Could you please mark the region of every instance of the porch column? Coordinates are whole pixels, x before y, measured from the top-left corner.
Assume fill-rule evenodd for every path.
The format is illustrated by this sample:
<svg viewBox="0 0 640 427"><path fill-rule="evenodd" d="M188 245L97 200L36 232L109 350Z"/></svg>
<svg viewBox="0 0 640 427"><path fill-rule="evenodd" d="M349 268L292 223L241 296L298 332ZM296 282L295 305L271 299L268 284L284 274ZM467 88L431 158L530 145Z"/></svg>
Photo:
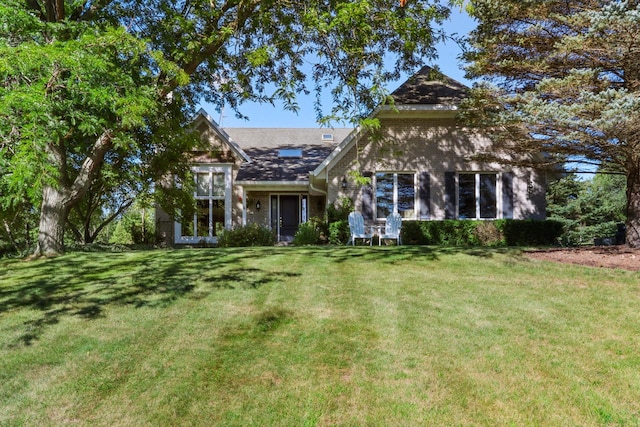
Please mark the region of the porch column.
<svg viewBox="0 0 640 427"><path fill-rule="evenodd" d="M246 190L243 185L242 190L242 226L246 226L247 224L247 195Z"/></svg>

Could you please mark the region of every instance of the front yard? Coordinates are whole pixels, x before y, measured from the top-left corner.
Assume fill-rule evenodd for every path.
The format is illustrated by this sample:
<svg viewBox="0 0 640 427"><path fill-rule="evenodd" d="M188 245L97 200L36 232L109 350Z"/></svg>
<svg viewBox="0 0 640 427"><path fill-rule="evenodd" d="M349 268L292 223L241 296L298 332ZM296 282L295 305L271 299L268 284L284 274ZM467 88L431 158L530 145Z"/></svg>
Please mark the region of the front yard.
<svg viewBox="0 0 640 427"><path fill-rule="evenodd" d="M573 266L530 260L511 249L458 249L425 247L285 248L168 250L114 253L72 253L55 259L30 262L0 259L0 425L381 425L639 425L640 413L640 272Z"/></svg>

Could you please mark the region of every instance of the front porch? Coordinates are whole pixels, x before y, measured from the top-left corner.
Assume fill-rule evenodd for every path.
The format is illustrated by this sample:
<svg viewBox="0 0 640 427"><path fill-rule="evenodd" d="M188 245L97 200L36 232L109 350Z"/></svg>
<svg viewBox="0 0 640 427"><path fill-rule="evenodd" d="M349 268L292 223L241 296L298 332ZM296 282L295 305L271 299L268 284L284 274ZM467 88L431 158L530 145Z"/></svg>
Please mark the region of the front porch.
<svg viewBox="0 0 640 427"><path fill-rule="evenodd" d="M242 214L241 225L257 224L271 228L275 233L278 242L291 242L300 224L308 221L311 217L324 215L326 199L323 195L312 195L309 191L307 184L297 186L289 185L274 185L270 183L266 185L260 185L243 183L242 190Z"/></svg>

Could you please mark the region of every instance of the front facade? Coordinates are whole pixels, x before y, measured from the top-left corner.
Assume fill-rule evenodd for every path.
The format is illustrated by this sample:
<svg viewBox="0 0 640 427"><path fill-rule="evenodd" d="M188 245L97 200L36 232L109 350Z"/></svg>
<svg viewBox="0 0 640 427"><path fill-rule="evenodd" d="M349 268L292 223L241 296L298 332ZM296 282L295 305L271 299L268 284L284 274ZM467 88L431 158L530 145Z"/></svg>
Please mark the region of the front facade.
<svg viewBox="0 0 640 427"><path fill-rule="evenodd" d="M381 129L376 135L357 129L222 129L202 110L193 123L211 149L206 152L194 153L193 171L195 175L197 211L192 221L175 222L159 209L157 214L158 230L168 244L215 243L220 230L253 223L272 227L281 242L291 240L299 225L311 217L323 215L327 206L345 197L350 198L369 224L382 223L391 212L398 212L404 220L481 219L545 219L545 175L533 169L506 167L502 164L473 161L471 157L489 146L489 139L474 129L463 126L456 118L460 102L468 89L462 85L425 67L392 93L394 107L380 107L373 115L380 120ZM369 177L368 185L357 185L353 173Z"/></svg>

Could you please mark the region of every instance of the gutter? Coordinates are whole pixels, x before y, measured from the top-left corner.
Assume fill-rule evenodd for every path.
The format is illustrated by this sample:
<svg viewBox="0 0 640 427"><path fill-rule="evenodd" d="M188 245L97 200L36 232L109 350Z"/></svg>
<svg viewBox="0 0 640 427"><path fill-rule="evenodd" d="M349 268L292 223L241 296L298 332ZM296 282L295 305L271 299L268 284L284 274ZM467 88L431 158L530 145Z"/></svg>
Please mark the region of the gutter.
<svg viewBox="0 0 640 427"><path fill-rule="evenodd" d="M315 180L314 176L312 172L310 172L309 175L309 183L310 193L315 192L320 193L320 194L325 196L325 209L328 202L328 191L323 190L319 188L316 188L313 184Z"/></svg>

